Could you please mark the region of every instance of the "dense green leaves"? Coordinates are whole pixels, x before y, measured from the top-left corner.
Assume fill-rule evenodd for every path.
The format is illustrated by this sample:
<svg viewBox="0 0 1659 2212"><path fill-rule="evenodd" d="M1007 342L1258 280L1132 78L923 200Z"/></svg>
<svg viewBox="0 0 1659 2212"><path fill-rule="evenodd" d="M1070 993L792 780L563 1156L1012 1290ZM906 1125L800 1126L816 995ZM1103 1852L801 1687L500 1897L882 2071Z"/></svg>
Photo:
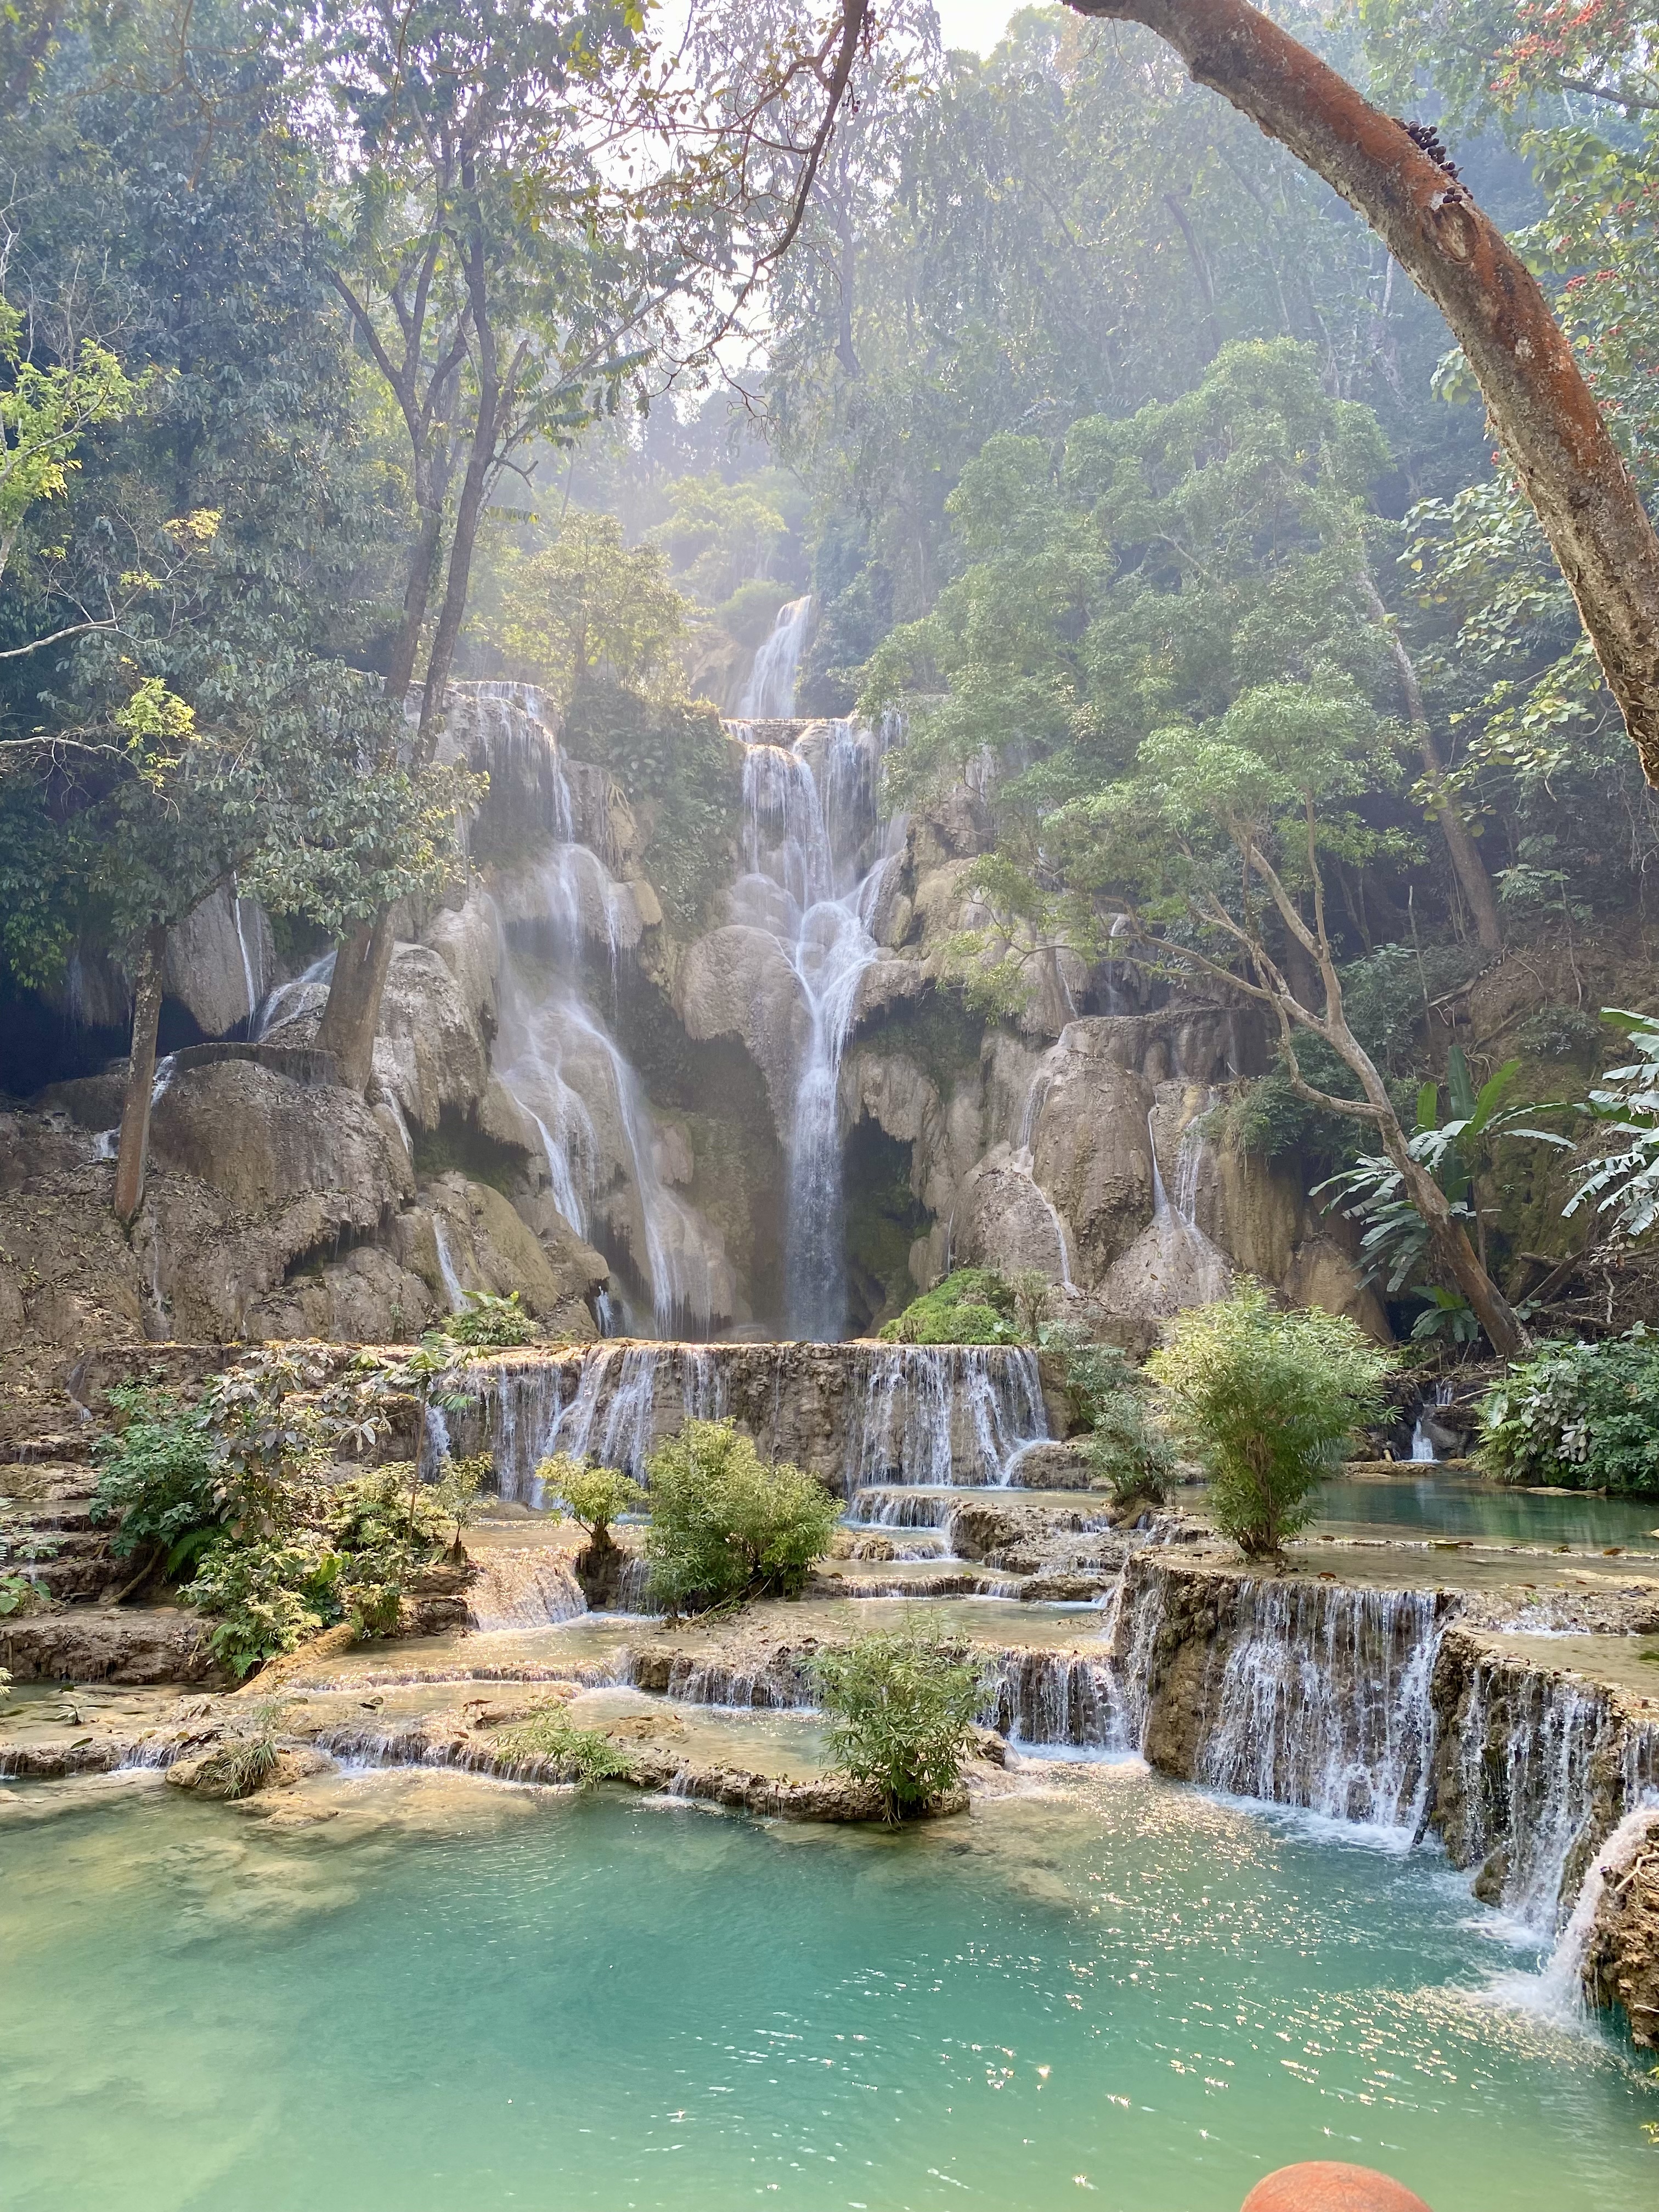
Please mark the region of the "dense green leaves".
<svg viewBox="0 0 1659 2212"><path fill-rule="evenodd" d="M833 1756L853 1780L875 1787L889 1824L913 1817L935 1805L958 1783L963 1761L972 1743L974 1719L986 1690L981 1668L934 1637L917 1628L860 1636L847 1648L824 1650L811 1665L819 1700L833 1717L830 1737Z"/></svg>
<svg viewBox="0 0 1659 2212"><path fill-rule="evenodd" d="M1479 1455L1484 1467L1500 1480L1517 1484L1659 1493L1659 1339L1639 1325L1621 1337L1595 1342L1540 1343L1533 1357L1513 1366L1482 1400Z"/></svg>
<svg viewBox="0 0 1659 2212"><path fill-rule="evenodd" d="M651 1519L646 1545L653 1600L674 1612L748 1595L799 1594L814 1562L826 1553L841 1509L823 1485L790 1462L765 1463L731 1420L691 1420L659 1446L647 1463Z"/></svg>

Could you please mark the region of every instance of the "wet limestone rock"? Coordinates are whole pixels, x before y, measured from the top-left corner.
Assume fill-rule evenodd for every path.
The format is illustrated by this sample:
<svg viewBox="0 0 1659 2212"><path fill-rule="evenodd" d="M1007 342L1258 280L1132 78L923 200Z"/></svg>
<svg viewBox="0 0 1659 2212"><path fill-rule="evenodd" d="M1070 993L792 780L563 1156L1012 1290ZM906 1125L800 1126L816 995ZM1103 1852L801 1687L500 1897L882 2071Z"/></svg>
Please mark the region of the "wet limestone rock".
<svg viewBox="0 0 1659 2212"><path fill-rule="evenodd" d="M778 940L764 928L730 922L696 940L684 953L674 979L674 1006L688 1035L695 1042L730 1036L743 1044L763 1077L776 1127L785 1133L791 1126L796 1074L811 1036L811 1017L799 981Z"/></svg>
<svg viewBox="0 0 1659 2212"><path fill-rule="evenodd" d="M1153 1216L1153 1163L1148 1120L1156 1096L1143 1078L1115 1064L1098 1024L1077 1023L1068 1028L1051 1060L1052 1076L1036 1121L1032 1146L1032 1176L1066 1217L1073 1235L1074 1273L1082 1283L1097 1284Z"/></svg>
<svg viewBox="0 0 1659 2212"><path fill-rule="evenodd" d="M114 1168L94 1159L93 1139L56 1115L0 1113L0 1332L10 1347L24 1341L69 1351L89 1341L131 1341L143 1336L143 1298L138 1261L111 1213Z"/></svg>
<svg viewBox="0 0 1659 2212"><path fill-rule="evenodd" d="M133 1238L142 1267L165 1317L165 1333L178 1338L223 1340L243 1334L252 1310L283 1285L302 1261L332 1261L344 1247L374 1239L413 1189L408 1160L363 1100L337 1086L305 1086L258 1063L235 1060L181 1069L156 1103L152 1121L152 1160L155 1170Z"/></svg>
<svg viewBox="0 0 1659 2212"><path fill-rule="evenodd" d="M208 1626L199 1614L174 1608L77 1606L0 1623L0 1660L16 1680L52 1680L131 1685L206 1681L216 1679L217 1670L207 1650Z"/></svg>
<svg viewBox="0 0 1659 2212"><path fill-rule="evenodd" d="M487 1053L478 1022L447 961L429 945L409 944L397 946L388 972L374 1048L374 1082L382 1096L394 1100L410 1128L435 1129L445 1110L469 1117L483 1097L489 1079Z"/></svg>
<svg viewBox="0 0 1659 2212"><path fill-rule="evenodd" d="M250 1018L277 966L270 924L257 901L235 899L228 884L217 888L168 933L164 986L167 994L185 1006L206 1036L220 1037Z"/></svg>
<svg viewBox="0 0 1659 2212"><path fill-rule="evenodd" d="M1608 1866L1584 1961L1583 1979L1586 1994L1597 2006L1623 2008L1636 2043L1647 2049L1659 2047L1659 1811L1655 1812L1627 1851Z"/></svg>
<svg viewBox="0 0 1659 2212"><path fill-rule="evenodd" d="M431 1224L423 1232L418 1218L398 1224L407 1263L425 1275L428 1286L449 1303L436 1241L440 1224L449 1261L463 1288L507 1295L517 1291L529 1311L562 1341L590 1341L598 1336L589 1303L609 1283L609 1264L601 1255L583 1243L550 1206L544 1237L538 1236L500 1191L452 1171L422 1187L417 1212Z"/></svg>

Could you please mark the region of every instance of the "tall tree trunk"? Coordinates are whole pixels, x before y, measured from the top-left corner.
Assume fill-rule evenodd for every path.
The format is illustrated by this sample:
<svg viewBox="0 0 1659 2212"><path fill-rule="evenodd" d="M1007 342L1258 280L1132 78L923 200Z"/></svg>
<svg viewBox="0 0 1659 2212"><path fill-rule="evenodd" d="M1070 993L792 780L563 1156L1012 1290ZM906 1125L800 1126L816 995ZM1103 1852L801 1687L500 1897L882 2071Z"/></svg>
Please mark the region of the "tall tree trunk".
<svg viewBox="0 0 1659 2212"><path fill-rule="evenodd" d="M1456 878L1474 918L1479 941L1485 951L1496 954L1503 951L1501 923L1492 884L1483 859L1447 785L1443 768L1425 708L1414 664L1366 568L1361 567L1357 580L1372 617L1386 636L1400 680L1409 722L1425 765L1425 780L1434 797L1436 813Z"/></svg>
<svg viewBox="0 0 1659 2212"><path fill-rule="evenodd" d="M1495 430L1543 527L1650 782L1659 787L1659 540L1589 386L1536 280L1464 187L1395 119L1382 112L1314 54L1243 0L1068 0L1079 14L1144 23L1179 52L1194 81L1215 89L1326 181L1377 232L1402 267L1442 310L1477 377Z"/></svg>
<svg viewBox="0 0 1659 2212"><path fill-rule="evenodd" d="M124 1224L131 1224L142 1203L153 1097L157 1036L167 935L166 925L156 924L146 932L136 983L130 1061L120 1126L114 1196L115 1215Z"/></svg>
<svg viewBox="0 0 1659 2212"><path fill-rule="evenodd" d="M361 923L337 950L329 995L315 1040L318 1048L335 1054L337 1081L360 1094L366 1091L371 1074L380 1004L396 940L391 909L383 908L373 919Z"/></svg>

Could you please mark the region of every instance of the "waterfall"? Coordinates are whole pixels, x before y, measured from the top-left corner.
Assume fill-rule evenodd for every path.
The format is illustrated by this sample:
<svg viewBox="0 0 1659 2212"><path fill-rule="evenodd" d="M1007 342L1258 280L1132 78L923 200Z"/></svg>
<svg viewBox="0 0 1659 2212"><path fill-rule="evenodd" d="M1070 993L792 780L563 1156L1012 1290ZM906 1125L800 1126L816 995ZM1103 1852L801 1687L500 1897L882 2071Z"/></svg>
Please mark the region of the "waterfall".
<svg viewBox="0 0 1659 2212"><path fill-rule="evenodd" d="M751 673L738 710L744 718L757 720L788 719L794 715L797 677L811 615L811 603L810 593L780 608L773 629L757 652Z"/></svg>
<svg viewBox="0 0 1659 2212"><path fill-rule="evenodd" d="M929 1487L1006 1486L1022 1449L1050 1435L1036 1352L1028 1347L893 1346L858 1348L859 1410L848 1434L843 1489L849 1498L864 1486L894 1484Z"/></svg>
<svg viewBox="0 0 1659 2212"><path fill-rule="evenodd" d="M731 893L733 915L772 934L796 975L811 1025L796 1075L788 1143L786 1249L786 1327L792 1338L830 1342L845 1335L847 1315L844 1201L839 1117L839 1074L861 977L879 951L868 925L889 860L884 854L860 877L859 854L875 830L879 736L840 720L799 736L790 746L755 743L744 724L732 726L746 744L743 777L747 871ZM822 743L821 785L808 753Z"/></svg>
<svg viewBox="0 0 1659 2212"><path fill-rule="evenodd" d="M1226 1296L1231 1284L1231 1269L1224 1255L1197 1224L1195 1216L1200 1140L1192 1122L1183 1133L1177 1158L1177 1189L1183 1202L1172 1205L1162 1178L1152 1114L1148 1124L1154 1215L1151 1233L1158 1247L1158 1274L1178 1308L1211 1303Z"/></svg>
<svg viewBox="0 0 1659 2212"><path fill-rule="evenodd" d="M242 908L244 902L233 872L230 883L230 902L244 975L247 1022L251 1030L263 993L256 982L255 970L247 940Z"/></svg>
<svg viewBox="0 0 1659 2212"><path fill-rule="evenodd" d="M250 1019L250 1036L254 1042L263 1039L300 1010L304 995L312 986L331 982L335 957L331 951L310 963L301 975L277 986L261 1001Z"/></svg>
<svg viewBox="0 0 1659 2212"><path fill-rule="evenodd" d="M492 901L499 952L499 1028L494 1054L495 1074L540 1136L553 1203L580 1236L623 1244L648 1294L655 1333L707 1334L721 1303L708 1233L695 1212L665 1185L659 1170L657 1130L641 1079L591 1000L585 971L589 942L605 945L613 1007L618 993L625 908L631 913L630 896L591 847L574 842L575 810L568 780L553 735L534 717L540 698L529 686L482 689L474 704L487 759L507 758L507 774L534 787L550 844L520 878L519 896L532 918L513 928Z"/></svg>
<svg viewBox="0 0 1659 2212"><path fill-rule="evenodd" d="M588 1609L568 1555L549 1547L492 1550L482 1553L476 1560L477 1571L468 1591L469 1621L473 1629L483 1632L547 1626L575 1618Z"/></svg>
<svg viewBox="0 0 1659 2212"><path fill-rule="evenodd" d="M1395 1832L1408 1844L1420 1829L1427 1802L1434 1729L1430 1693L1439 1638L1439 1603L1436 1593L1245 1582L1237 1586L1237 1624L1207 1718L1195 1779L1220 1791L1302 1807L1343 1821Z"/></svg>
<svg viewBox="0 0 1659 2212"><path fill-rule="evenodd" d="M723 1380L714 1348L686 1345L603 1343L581 1357L573 1392L564 1396L564 1371L557 1363L525 1362L495 1370L486 1407L486 1423L502 1498L539 1503L535 1469L543 1459L558 1453L618 1468L638 1479L656 1442L684 1419L720 1418L726 1409Z"/></svg>
<svg viewBox="0 0 1659 2212"><path fill-rule="evenodd" d="M1030 1183L1048 1218L1054 1237L1060 1284L1066 1288L1073 1287L1068 1243L1063 1218L1035 1176L1034 1145L1036 1126L1053 1080L1053 1071L1046 1066L1041 1062L1029 1088L1010 1161L1011 1166Z"/></svg>
<svg viewBox="0 0 1659 2212"><path fill-rule="evenodd" d="M1656 1799L1650 1796L1626 1814L1597 1853L1582 1884L1576 1902L1541 1972L1535 1978L1504 1977L1498 1984L1501 1992L1564 2024L1584 2017L1589 2010L1583 1978L1595 1927L1609 1881L1625 1873L1652 1832Z"/></svg>
<svg viewBox="0 0 1659 2212"><path fill-rule="evenodd" d="M441 1216L434 1213L432 1217L434 1240L439 1267L452 1312L459 1313L464 1310L465 1304L465 1292L449 1248L447 1226Z"/></svg>

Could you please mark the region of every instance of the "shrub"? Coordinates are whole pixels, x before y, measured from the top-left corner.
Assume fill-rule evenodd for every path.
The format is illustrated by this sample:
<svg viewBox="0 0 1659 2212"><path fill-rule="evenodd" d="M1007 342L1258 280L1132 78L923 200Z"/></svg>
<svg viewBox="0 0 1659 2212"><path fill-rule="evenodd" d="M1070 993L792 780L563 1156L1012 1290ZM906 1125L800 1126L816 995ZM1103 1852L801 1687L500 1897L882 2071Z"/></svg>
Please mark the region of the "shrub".
<svg viewBox="0 0 1659 2212"><path fill-rule="evenodd" d="M740 1596L799 1593L814 1561L827 1553L840 1511L838 1502L814 1478L788 1462L766 1465L732 1421L690 1421L647 1462L651 1521L647 1540L651 1596L673 1613L691 1603L707 1605Z"/></svg>
<svg viewBox="0 0 1659 2212"><path fill-rule="evenodd" d="M910 1629L862 1635L843 1650L822 1652L811 1665L822 1705L834 1716L830 1741L839 1765L854 1781L874 1785L881 1796L884 1819L891 1824L923 1811L957 1784L985 1688L980 1670L934 1637Z"/></svg>
<svg viewBox="0 0 1659 2212"><path fill-rule="evenodd" d="M1248 1284L1229 1299L1184 1312L1176 1320L1172 1341L1149 1359L1148 1370L1168 1391L1173 1419L1212 1477L1212 1508L1218 1527L1250 1558L1273 1554L1311 1518L1310 1493L1339 1459L1352 1428L1382 1414L1382 1385L1395 1362L1351 1322L1311 1308L1278 1311L1259 1285Z"/></svg>
<svg viewBox="0 0 1659 2212"><path fill-rule="evenodd" d="M100 1469L90 1516L95 1523L116 1522L110 1549L118 1557L129 1557L143 1545L161 1548L169 1575L204 1548L219 1531L226 1510L211 1421L204 1406L185 1404L173 1392L143 1384L113 1389L109 1396L120 1424L117 1434L100 1439L95 1449Z"/></svg>
<svg viewBox="0 0 1659 2212"><path fill-rule="evenodd" d="M584 1529L595 1547L603 1551L611 1542L610 1524L623 1514L638 1509L645 1497L640 1485L617 1470L588 1465L561 1453L539 1463L535 1472L554 1508Z"/></svg>
<svg viewBox="0 0 1659 2212"><path fill-rule="evenodd" d="M444 1318L441 1333L453 1341L473 1347L506 1348L524 1345L538 1338L543 1332L534 1316L522 1306L517 1290L504 1297L481 1291L466 1291L465 1309Z"/></svg>
<svg viewBox="0 0 1659 2212"><path fill-rule="evenodd" d="M216 1618L208 1640L210 1654L239 1680L267 1659L294 1649L337 1615L338 1558L319 1541L286 1537L241 1542L221 1534L202 1555L193 1580L179 1593L183 1601Z"/></svg>
<svg viewBox="0 0 1659 2212"><path fill-rule="evenodd" d="M1163 1505L1175 1473L1176 1456L1167 1436L1149 1413L1138 1390L1125 1389L1099 1402L1094 1425L1082 1445L1093 1480L1105 1486L1119 1509L1144 1504Z"/></svg>
<svg viewBox="0 0 1659 2212"><path fill-rule="evenodd" d="M1018 1270L1010 1283L1018 1335L1028 1344L1038 1344L1054 1303L1054 1286L1048 1276L1039 1269Z"/></svg>
<svg viewBox="0 0 1659 2212"><path fill-rule="evenodd" d="M604 1779L625 1776L629 1771L628 1760L600 1731L580 1727L561 1708L554 1707L499 1730L493 1741L495 1750L509 1764L516 1766L543 1760L554 1762L562 1777L585 1787Z"/></svg>
<svg viewBox="0 0 1659 2212"><path fill-rule="evenodd" d="M1659 1492L1659 1335L1638 1325L1624 1336L1600 1342L1553 1341L1540 1344L1529 1358L1514 1365L1487 1393L1480 1408L1482 1434L1476 1455L1485 1470L1504 1483Z"/></svg>
<svg viewBox="0 0 1659 2212"><path fill-rule="evenodd" d="M925 1345L1016 1343L1020 1340L1015 1316L1015 1293L1007 1280L996 1270L972 1268L956 1270L929 1291L922 1294L878 1332L883 1340Z"/></svg>

